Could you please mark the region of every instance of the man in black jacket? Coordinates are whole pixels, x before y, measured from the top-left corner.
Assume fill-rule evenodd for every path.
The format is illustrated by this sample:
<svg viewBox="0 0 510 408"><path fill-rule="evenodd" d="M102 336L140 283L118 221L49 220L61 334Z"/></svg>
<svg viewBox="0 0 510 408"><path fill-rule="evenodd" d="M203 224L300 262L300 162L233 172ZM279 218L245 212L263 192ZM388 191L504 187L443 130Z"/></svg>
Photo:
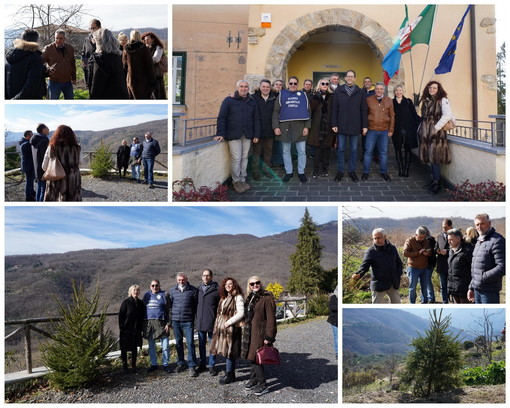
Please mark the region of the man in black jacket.
<svg viewBox="0 0 510 408"><path fill-rule="evenodd" d="M205 269L202 274L202 283L198 288L198 300L196 322L195 328L198 333L200 361L200 365L197 372L205 372L208 366L211 376L216 376L217 372L215 367L216 357L214 354L210 354L207 363L206 352L207 339L211 344L212 340L213 331L219 300L219 295L218 284L213 281L213 272L209 269Z"/></svg>
<svg viewBox="0 0 510 408"><path fill-rule="evenodd" d="M24 137L19 141L21 153L21 170L25 175L26 180L25 191L25 195L26 201L35 201L35 192L34 188L35 174L34 164L32 155L32 151L30 143L30 140L33 135L32 131L28 130L24 132Z"/></svg>
<svg viewBox="0 0 510 408"><path fill-rule="evenodd" d="M436 241L435 250L437 257L436 270L439 275L440 279L440 284L442 297L442 301L444 304L448 303L448 279L448 260L450 247L449 245L447 232L453 228L452 224L452 220L445 218L442 223L442 232L438 236Z"/></svg>
<svg viewBox="0 0 510 408"><path fill-rule="evenodd" d="M391 303L401 303L400 296L398 290L400 286L400 278L402 274L402 262L395 246L386 240L385 230L381 228L373 229L372 235L374 245L368 248L366 252L363 260L357 272L350 277L354 280L359 280L372 267L372 272L370 286L372 293L372 303L384 303L385 293L389 297Z"/></svg>
<svg viewBox="0 0 510 408"><path fill-rule="evenodd" d="M36 201L40 202L44 201L44 198L46 186L46 181L42 178L44 174L44 170L42 169L42 165L44 158L49 142L49 128L44 124L39 124L37 128L37 134L33 135L30 140L30 143L32 147L32 155L34 163L34 167L36 175L37 182Z"/></svg>

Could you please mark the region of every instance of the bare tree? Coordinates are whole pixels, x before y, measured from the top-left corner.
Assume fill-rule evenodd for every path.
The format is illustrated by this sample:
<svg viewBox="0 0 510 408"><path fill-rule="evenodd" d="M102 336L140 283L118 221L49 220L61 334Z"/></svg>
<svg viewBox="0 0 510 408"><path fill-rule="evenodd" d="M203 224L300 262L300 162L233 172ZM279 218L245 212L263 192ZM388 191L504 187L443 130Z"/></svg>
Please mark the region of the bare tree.
<svg viewBox="0 0 510 408"><path fill-rule="evenodd" d="M481 353L485 358L488 364L492 363L493 353L493 341L496 340L497 335L494 331L492 320L492 316L497 315L503 312L490 312L490 309L483 309L482 316L474 319L474 323L478 326L477 330L470 331L477 336L475 340L475 344L477 348L477 351Z"/></svg>
<svg viewBox="0 0 510 408"><path fill-rule="evenodd" d="M396 354L390 354L386 360L384 362L384 367L387 373L389 374L390 378L390 384L392 383L394 374L397 370L399 363L399 356Z"/></svg>

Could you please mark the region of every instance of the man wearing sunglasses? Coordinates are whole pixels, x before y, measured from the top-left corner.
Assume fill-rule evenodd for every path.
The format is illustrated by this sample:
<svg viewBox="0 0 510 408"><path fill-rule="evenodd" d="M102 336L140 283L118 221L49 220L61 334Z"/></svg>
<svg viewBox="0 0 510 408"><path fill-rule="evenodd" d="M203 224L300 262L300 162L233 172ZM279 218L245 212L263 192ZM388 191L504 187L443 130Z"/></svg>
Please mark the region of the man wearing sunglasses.
<svg viewBox="0 0 510 408"><path fill-rule="evenodd" d="M144 326L144 337L148 339L149 349L149 353L151 365L148 370L149 373L158 369L156 349L156 340L161 339L163 369L170 374L171 370L169 364L169 341L168 337L171 325L169 311L170 305L169 296L166 292L161 290L159 280L155 279L151 281L150 290L145 293L143 300L146 307L146 318Z"/></svg>
<svg viewBox="0 0 510 408"><path fill-rule="evenodd" d="M306 143L311 125L311 121L309 101L305 92L298 90L298 78L294 76L289 78L288 86L288 90L282 90L279 95L275 103L272 121L273 129L276 136L276 140L282 142L284 165L286 174L282 180L286 184L293 176L293 167L291 153L291 144L295 143L298 156L298 176L301 183L308 182L305 174L306 160Z"/></svg>

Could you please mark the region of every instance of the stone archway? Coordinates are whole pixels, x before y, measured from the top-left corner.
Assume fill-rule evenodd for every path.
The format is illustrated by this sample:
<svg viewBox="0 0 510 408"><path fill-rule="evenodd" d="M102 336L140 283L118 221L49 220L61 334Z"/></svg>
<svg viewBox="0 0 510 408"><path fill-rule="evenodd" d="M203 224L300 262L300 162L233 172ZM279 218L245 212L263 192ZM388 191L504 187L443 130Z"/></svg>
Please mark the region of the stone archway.
<svg viewBox="0 0 510 408"><path fill-rule="evenodd" d="M268 51L265 67L265 77L273 81L277 79L285 79L285 70L291 57L297 49L313 35L333 29L347 29L355 32L362 37L373 50L381 62L393 44L393 38L378 22L356 11L339 8L320 10L303 16L290 22L279 34ZM403 68L401 68L397 80L402 81L405 77Z"/></svg>

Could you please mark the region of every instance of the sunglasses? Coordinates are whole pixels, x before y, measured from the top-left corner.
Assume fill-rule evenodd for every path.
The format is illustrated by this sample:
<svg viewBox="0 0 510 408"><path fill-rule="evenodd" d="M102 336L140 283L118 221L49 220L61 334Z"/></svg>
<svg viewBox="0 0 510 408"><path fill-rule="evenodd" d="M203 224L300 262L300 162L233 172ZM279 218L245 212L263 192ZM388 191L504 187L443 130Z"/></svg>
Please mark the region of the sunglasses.
<svg viewBox="0 0 510 408"><path fill-rule="evenodd" d="M289 85L296 85L299 83L295 82L289 82Z"/></svg>
<svg viewBox="0 0 510 408"><path fill-rule="evenodd" d="M329 83L327 82L321 82L321 85L325 86L323 85L329 85Z"/></svg>
<svg viewBox="0 0 510 408"><path fill-rule="evenodd" d="M151 287L158 287L161 285L157 284L155 285L151 285Z"/></svg>
<svg viewBox="0 0 510 408"><path fill-rule="evenodd" d="M254 286L259 285L262 283L259 281L255 281L257 282L250 282L250 286Z"/></svg>

